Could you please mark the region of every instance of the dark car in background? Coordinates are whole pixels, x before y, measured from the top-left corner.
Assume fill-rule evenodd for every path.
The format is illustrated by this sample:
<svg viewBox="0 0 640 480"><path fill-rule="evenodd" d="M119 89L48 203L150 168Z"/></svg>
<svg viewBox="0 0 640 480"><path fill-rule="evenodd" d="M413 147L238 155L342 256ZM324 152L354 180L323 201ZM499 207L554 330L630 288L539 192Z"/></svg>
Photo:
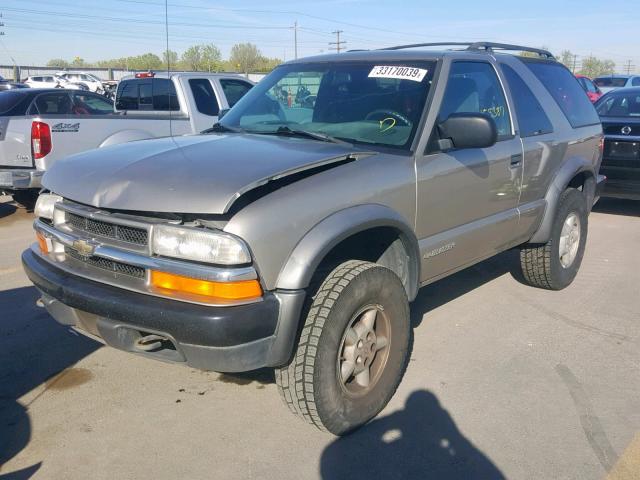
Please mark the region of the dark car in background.
<svg viewBox="0 0 640 480"><path fill-rule="evenodd" d="M600 173L607 176L607 180L603 194L604 196L640 200L640 86L612 91L601 98L596 104L596 108L601 119L605 136L604 150Z"/></svg>

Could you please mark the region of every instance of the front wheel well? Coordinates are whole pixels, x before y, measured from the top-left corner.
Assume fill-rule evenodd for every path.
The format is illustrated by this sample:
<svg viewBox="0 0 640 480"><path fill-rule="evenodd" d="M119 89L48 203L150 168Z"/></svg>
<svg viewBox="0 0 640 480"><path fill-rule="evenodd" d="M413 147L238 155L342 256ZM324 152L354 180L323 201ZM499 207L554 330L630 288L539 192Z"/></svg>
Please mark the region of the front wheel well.
<svg viewBox="0 0 640 480"><path fill-rule="evenodd" d="M375 227L354 234L342 240L327 253L316 269L316 278L323 278L338 265L348 260L358 260L371 262L388 268L394 272L401 281L410 300L415 295L417 280L415 270L416 266L411 263L417 261L412 254L403 233L392 227Z"/></svg>

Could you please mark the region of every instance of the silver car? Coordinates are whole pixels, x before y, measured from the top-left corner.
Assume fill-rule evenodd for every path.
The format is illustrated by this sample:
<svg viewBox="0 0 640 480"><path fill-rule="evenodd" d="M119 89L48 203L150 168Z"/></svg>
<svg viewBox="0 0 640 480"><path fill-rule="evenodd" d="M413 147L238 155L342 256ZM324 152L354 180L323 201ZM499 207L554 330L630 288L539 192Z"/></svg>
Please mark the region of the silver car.
<svg viewBox="0 0 640 480"><path fill-rule="evenodd" d="M410 306L419 288L507 249L519 248L524 280L536 287L558 291L571 283L578 272L586 244L588 216L603 179L598 173L603 135L599 118L574 76L547 51L511 45L478 42L435 51L425 44L306 58L282 64L246 94L215 126L199 135L150 140L96 150L59 161L42 179L46 189L36 205L36 243L22 255L27 274L42 293L42 303L58 321L102 338L108 345L145 356L211 370L233 372L273 366L280 394L292 412L321 429L341 435L369 421L385 406L397 388L408 361L411 335ZM504 54L503 50L528 51L537 55L528 58Z"/></svg>

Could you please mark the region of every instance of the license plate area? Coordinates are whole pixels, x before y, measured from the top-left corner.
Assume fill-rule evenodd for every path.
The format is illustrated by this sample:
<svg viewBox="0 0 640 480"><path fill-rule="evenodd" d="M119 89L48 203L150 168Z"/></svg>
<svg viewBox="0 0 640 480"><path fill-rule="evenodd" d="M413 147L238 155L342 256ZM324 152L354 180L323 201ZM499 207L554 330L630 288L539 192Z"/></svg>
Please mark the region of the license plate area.
<svg viewBox="0 0 640 480"><path fill-rule="evenodd" d="M606 142L604 156L608 158L619 160L638 160L640 157L640 142L618 141L610 140Z"/></svg>

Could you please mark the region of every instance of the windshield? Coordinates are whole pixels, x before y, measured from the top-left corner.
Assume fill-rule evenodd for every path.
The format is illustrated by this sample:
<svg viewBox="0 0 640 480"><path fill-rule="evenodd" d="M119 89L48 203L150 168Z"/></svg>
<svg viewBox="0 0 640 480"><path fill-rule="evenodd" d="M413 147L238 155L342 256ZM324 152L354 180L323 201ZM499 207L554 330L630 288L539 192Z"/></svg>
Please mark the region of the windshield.
<svg viewBox="0 0 640 480"><path fill-rule="evenodd" d="M625 117L640 117L640 93L637 89L632 93L625 93L621 92L607 95L597 104L596 109L600 116Z"/></svg>
<svg viewBox="0 0 640 480"><path fill-rule="evenodd" d="M627 78L619 77L604 77L602 78L598 78L594 79L594 83L599 87L625 87L627 80Z"/></svg>
<svg viewBox="0 0 640 480"><path fill-rule="evenodd" d="M248 92L220 122L224 126L233 129L239 128L250 133L277 133L287 127L291 130L300 130L325 135L350 142L404 149L409 149L418 125L432 81L435 62L420 61L397 64L387 62L383 65L368 62L346 63L293 64L279 67Z"/></svg>

